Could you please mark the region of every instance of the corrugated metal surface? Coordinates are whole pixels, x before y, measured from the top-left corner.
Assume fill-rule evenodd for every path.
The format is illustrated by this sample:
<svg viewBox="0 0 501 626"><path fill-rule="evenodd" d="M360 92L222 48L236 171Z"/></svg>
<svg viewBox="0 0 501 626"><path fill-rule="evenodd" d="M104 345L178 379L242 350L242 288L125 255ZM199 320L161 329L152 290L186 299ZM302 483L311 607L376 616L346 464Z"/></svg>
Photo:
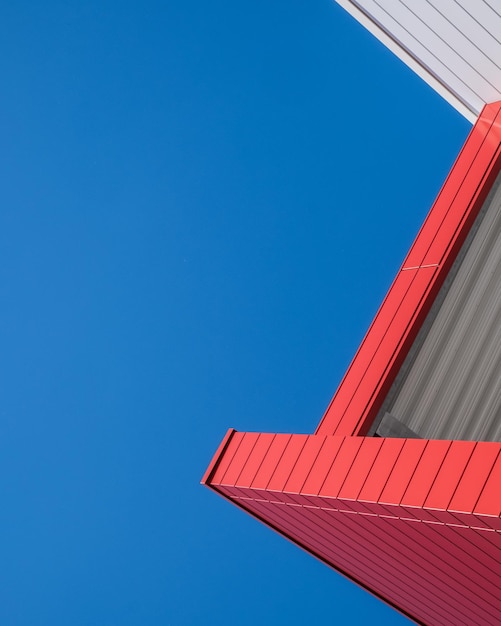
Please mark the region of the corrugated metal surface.
<svg viewBox="0 0 501 626"><path fill-rule="evenodd" d="M410 350L476 219L501 168L501 102L486 106L470 134L388 293L317 429L317 433L342 435L367 434L382 406Z"/></svg>
<svg viewBox="0 0 501 626"><path fill-rule="evenodd" d="M491 197L485 214L432 325L395 399L387 410L423 438L501 441L501 187L498 180L497 190Z"/></svg>
<svg viewBox="0 0 501 626"><path fill-rule="evenodd" d="M454 401L444 381L431 374L429 391L422 393L453 413L469 416L474 398L476 417L485 411L487 425L495 410L499 385L496 380L501 359L497 340L501 326L499 235L501 228L501 192L492 192L492 210L479 222L477 218L501 168L501 103L485 107L335 396L314 435L294 435L228 432L202 481L206 485L417 622L429 626L500 626L501 614L501 442L364 437L394 387L401 368L422 354L424 376L434 365L456 394ZM430 308L441 301L445 318L437 339L433 340L433 326L424 333L423 324L430 320ZM452 287L442 301L445 282L455 267L466 274L455 297ZM476 256L470 270L467 261L457 262L468 236L473 242L466 253ZM430 351L411 350L421 338L431 338ZM459 330L460 335L444 347L438 342ZM457 301L457 308L445 306L449 295ZM462 397L467 388L471 388L469 405ZM426 407L423 412L427 421L431 411ZM457 368L458 380L448 368ZM480 225L474 239L472 226Z"/></svg>
<svg viewBox="0 0 501 626"><path fill-rule="evenodd" d="M481 0L422 0L417 2L410 0L336 0L340 4L471 121L475 120L484 105L501 98L501 5L497 2Z"/></svg>
<svg viewBox="0 0 501 626"><path fill-rule="evenodd" d="M431 626L498 626L501 621L501 498L499 492L501 469L501 443L388 439L380 438L234 433L229 444L216 460L216 469L208 484L213 489L419 623Z"/></svg>

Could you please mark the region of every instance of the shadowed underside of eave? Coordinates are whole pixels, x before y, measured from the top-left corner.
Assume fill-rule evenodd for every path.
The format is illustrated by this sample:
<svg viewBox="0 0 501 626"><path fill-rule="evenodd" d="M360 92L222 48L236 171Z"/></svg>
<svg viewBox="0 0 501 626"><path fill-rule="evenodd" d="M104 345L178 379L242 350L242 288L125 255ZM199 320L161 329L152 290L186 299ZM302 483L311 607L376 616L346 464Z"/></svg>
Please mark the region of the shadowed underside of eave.
<svg viewBox="0 0 501 626"><path fill-rule="evenodd" d="M501 622L500 577L501 523L499 497L501 470L500 443L451 441L257 433L241 433L230 430L204 479L206 484L295 543L364 587L418 623L430 626L498 626Z"/></svg>

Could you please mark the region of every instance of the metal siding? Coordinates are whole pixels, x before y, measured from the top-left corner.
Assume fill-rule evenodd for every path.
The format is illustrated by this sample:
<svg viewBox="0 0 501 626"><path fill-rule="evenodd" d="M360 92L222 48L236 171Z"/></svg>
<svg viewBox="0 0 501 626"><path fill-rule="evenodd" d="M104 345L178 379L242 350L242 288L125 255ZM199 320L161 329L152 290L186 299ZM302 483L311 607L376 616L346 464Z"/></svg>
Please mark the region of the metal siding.
<svg viewBox="0 0 501 626"><path fill-rule="evenodd" d="M394 400L386 409L421 437L481 440L501 440L501 380L498 374L501 364L501 186L500 184L452 283L428 334Z"/></svg>
<svg viewBox="0 0 501 626"><path fill-rule="evenodd" d="M501 453L497 457L494 465L487 479L473 511L476 516L491 516L495 518L493 522L499 524L495 527L501 529L501 467Z"/></svg>
<svg viewBox="0 0 501 626"><path fill-rule="evenodd" d="M224 440L216 453L209 469L214 468L212 477L210 472L205 478L206 484L214 483L216 484L220 484L236 453L237 453L239 446L243 439L244 433L237 432L231 429L231 435L226 446Z"/></svg>
<svg viewBox="0 0 501 626"><path fill-rule="evenodd" d="M273 441L270 446L252 482L251 487L256 490L266 489L272 474L287 446L292 435L276 434Z"/></svg>
<svg viewBox="0 0 501 626"><path fill-rule="evenodd" d="M501 99L501 43L499 36L501 29L501 15L483 0L424 0L418 3L407 0L336 0L342 6L430 85L472 122L480 112L482 105Z"/></svg>
<svg viewBox="0 0 501 626"><path fill-rule="evenodd" d="M492 544L485 538L496 533L478 532L474 532L470 527L448 525L446 529L450 530L449 537L450 541L456 546L461 549L463 553L474 555L479 567L486 568L480 573L481 578L486 578L492 583L496 585L496 590L494 596L497 597L501 591L499 584L499 554L494 550ZM437 533L442 533L442 527L434 527ZM460 559L463 560L463 556L460 552Z"/></svg>
<svg viewBox="0 0 501 626"><path fill-rule="evenodd" d="M381 343L388 328L388 323L394 319L396 313L412 282L413 276L409 273L398 275L385 298L378 314L372 323L330 404L322 421L316 432L320 434L335 434L343 435L352 433L353 427L351 421L341 433L341 422L344 426L344 416L357 393L361 381L374 355Z"/></svg>
<svg viewBox="0 0 501 626"><path fill-rule="evenodd" d="M406 440L390 440L384 439L382 447L365 481L358 498L362 502L366 501L370 502L377 503L388 480L388 478L396 463L404 447Z"/></svg>
<svg viewBox="0 0 501 626"><path fill-rule="evenodd" d="M433 441L428 442L423 454L418 463L399 504L413 515L424 516L424 519L431 520L435 519L427 512L421 510L431 488L451 446L451 442L447 441ZM418 513L414 510L418 508Z"/></svg>
<svg viewBox="0 0 501 626"><path fill-rule="evenodd" d="M317 434L366 434L383 403L436 297L490 190L499 171L501 160L501 104L497 103L486 107L481 117L470 134L399 272L317 429Z"/></svg>
<svg viewBox="0 0 501 626"><path fill-rule="evenodd" d="M240 443L227 468L220 480L220 485L230 486L234 486L248 459L259 437L259 433L243 433L241 439ZM237 439L236 434L234 439Z"/></svg>
<svg viewBox="0 0 501 626"><path fill-rule="evenodd" d="M419 440L371 439L361 437L262 435L244 433L236 452L228 446L221 454L231 456L230 465L222 477L222 481L236 480L231 486L210 483L211 487L225 495L295 543L361 584L379 597L420 623L435 626L497 626L501 620L500 582L501 578L501 534L488 529L476 530L468 526L476 520L472 512L464 511L461 523L447 509L460 485L467 486L469 502L474 499L472 473L474 469L480 470L476 493L484 495L476 514L496 511L495 502L499 502L500 444ZM372 501L362 502L359 495L372 483ZM303 491L308 483L322 495L315 497ZM482 465L478 451L483 449L489 460ZM258 476L266 465L270 478ZM255 489L257 479L269 488ZM383 505L385 492L390 495L389 502ZM388 517L387 509L393 510L396 516ZM271 463L270 454L275 454L275 463Z"/></svg>
<svg viewBox="0 0 501 626"><path fill-rule="evenodd" d="M305 545L335 566L343 568L385 599L412 613L419 610L419 600L412 602L412 596L417 593L415 584L410 584L404 580L412 577L397 563L387 564L383 551L374 554L367 553L365 548L364 531L354 524L355 516L338 516L334 513L327 514L322 511L300 510L291 508L286 510L270 512L276 521L278 515L283 515L280 521L287 530L300 534ZM266 505L260 502L261 510L266 510Z"/></svg>
<svg viewBox="0 0 501 626"><path fill-rule="evenodd" d="M404 262L403 267L420 266L443 220L445 214L459 194L465 195L466 207L470 203L484 176L487 172L490 161L500 141L496 139L497 134L494 125L498 117L500 107L497 103L492 105L487 105L470 133L434 202L432 209L428 214ZM473 180L471 189L464 185L473 164L480 158L482 171L477 180ZM481 149L492 145L491 152L482 158Z"/></svg>
<svg viewBox="0 0 501 626"><path fill-rule="evenodd" d="M226 457L224 453L233 437L236 432L234 428L229 428L224 437L218 447L201 480L201 484L208 484L212 478L218 467L221 460Z"/></svg>
<svg viewBox="0 0 501 626"><path fill-rule="evenodd" d="M424 319L433 298L427 298L433 293L436 268L429 267L413 271L414 277L412 287L406 294L400 305L397 313L388 325L387 332L378 348L375 352L367 370L364 374L350 405L349 409L342 418L347 421L354 421L359 434L365 434L366 430L375 418L391 386L393 380L397 374L417 334L420 324ZM400 274L408 274L412 272L402 272Z"/></svg>
<svg viewBox="0 0 501 626"><path fill-rule="evenodd" d="M362 444L355 459L346 476L339 493L338 497L342 499L357 500L361 490L370 473L384 442L384 439L378 438L363 438Z"/></svg>
<svg viewBox="0 0 501 626"><path fill-rule="evenodd" d="M480 594L484 593L481 584L474 583L470 586L470 579L468 573L462 574L455 568L461 566L448 555L446 561L437 556L437 546L430 543L427 537L416 533L424 528L430 529L429 525L385 518L379 518L376 524L368 518L361 518L360 524L366 524L367 532L371 527L375 540L385 541L384 548L385 553L391 557L392 561L400 564L413 563L407 570L413 575L416 582L416 590L422 597L422 602L426 604L430 603L430 594L438 592L439 597L432 604L444 606L451 612L451 604L458 608L462 617L466 617L468 623L485 623L478 615L486 619L490 618L489 612L478 610L478 605L485 601ZM469 586L471 592L466 598L460 589ZM465 556L463 553L462 558L464 563Z"/></svg>
<svg viewBox="0 0 501 626"><path fill-rule="evenodd" d="M446 506L448 507L454 493L463 475L473 453L476 444L473 442L466 441L462 442L454 442L450 447L423 505L427 509L436 509L442 512ZM454 523L454 519L450 519L451 523Z"/></svg>
<svg viewBox="0 0 501 626"><path fill-rule="evenodd" d="M293 435L290 439L285 450L277 464L270 479L267 489L271 491L282 491L293 470L303 448L308 438L308 435Z"/></svg>
<svg viewBox="0 0 501 626"><path fill-rule="evenodd" d="M344 440L340 449L324 482L321 487L318 495L323 496L336 497L347 475L351 468L358 453L359 449L363 442L362 438L349 437Z"/></svg>
<svg viewBox="0 0 501 626"><path fill-rule="evenodd" d="M351 569L359 568L359 576L365 572L361 579L367 582L372 562L373 566L371 581L378 588L385 584L394 592L403 584L402 600L408 605L413 596L417 606L432 604L433 608L430 614L436 618L428 623L438 623L435 615L449 611L449 623L482 624L495 623L489 610L479 609L472 600L479 594L484 596L484 601L488 596L476 582L472 586L468 575L462 575L452 566L445 566L445 573L450 575L442 580L444 568L425 558L422 543L417 547L413 538L407 546L407 539L411 533L401 528L361 516L336 514L337 513L277 505L268 509L264 502L259 503L261 512L266 511L271 519L286 526L288 531L301 536L302 541L333 561L339 561L340 549L351 557ZM469 599L455 590L458 582L470 589ZM372 549L366 549L368 540ZM413 567L409 568L407 562L412 562ZM374 574L379 578L374 580Z"/></svg>
<svg viewBox="0 0 501 626"><path fill-rule="evenodd" d="M345 438L343 437L327 437L324 444L319 453L314 466L310 470L302 489L302 493L314 496L318 495L323 484L331 468L337 457Z"/></svg>
<svg viewBox="0 0 501 626"><path fill-rule="evenodd" d="M448 508L452 511L472 513L476 504L479 499L481 490L485 484L491 472L499 453L499 446L495 444L484 444L477 444L477 445L459 482Z"/></svg>
<svg viewBox="0 0 501 626"><path fill-rule="evenodd" d="M467 540L474 533L471 531L462 537L455 533L456 527L449 525L417 523L413 539L417 542L428 545L428 555L442 568L441 560L453 568L453 578L459 584L469 589L474 589L476 596L488 605L495 605L500 591L497 574L500 566L494 562L494 568L480 557L473 543Z"/></svg>
<svg viewBox="0 0 501 626"><path fill-rule="evenodd" d="M501 553L501 532L498 530L495 531L491 530L486 530L482 528L474 527L472 526L471 528L473 536L475 534L484 538L486 543L490 544L490 549L492 554L497 558L499 563L499 556ZM497 580L501 579L498 574L493 577ZM460 526L456 528L466 528L462 526Z"/></svg>
<svg viewBox="0 0 501 626"><path fill-rule="evenodd" d="M395 505L399 505L402 499L419 462L426 448L428 442L425 440L406 440L402 451L387 478L387 481L378 502L382 504Z"/></svg>
<svg viewBox="0 0 501 626"><path fill-rule="evenodd" d="M404 565L403 561L410 554L391 541L384 529L380 529L380 525L384 523L376 517L370 519L355 515L343 515L335 512L317 511L308 511L307 516L315 517L316 525L320 524L322 519L328 525L326 529L327 537L340 536L347 538L349 547L355 551L354 555L358 560L358 567L367 567L372 574L372 584L376 584L376 589L381 588L394 599L399 597L402 606L423 618L423 597L434 597L438 600L436 587L423 575L423 571L417 573ZM367 537L370 537L374 546L371 550L367 550ZM460 618L459 611L454 617ZM334 558L337 556L338 546ZM443 585L448 590L449 586Z"/></svg>
<svg viewBox="0 0 501 626"><path fill-rule="evenodd" d="M420 284L413 279L423 272L415 267L408 288L391 291L343 382L344 408L342 416L336 413L337 393L315 435L279 435L229 432L204 477L205 484L421 625L434 626L499 626L501 621L501 443L451 441L423 439L375 439L362 437L369 415L394 374L391 364L403 361L408 337L416 334L422 320L419 312L401 301ZM467 142L408 258L420 260L432 253L445 256L437 273L442 279L459 244L464 239L499 167L501 126L498 122L501 104L487 107ZM412 295L423 311L422 298L430 302L438 291L436 277L433 284ZM395 331L396 347L379 351L391 362L373 356ZM405 311L393 330L392 325L400 310ZM371 372L371 386L362 381Z"/></svg>
<svg viewBox="0 0 501 626"><path fill-rule="evenodd" d="M371 558L364 559L364 550L358 543L351 540L339 540L334 532L327 543L316 535L309 536L305 529L304 519L295 518L295 511L287 512L291 514L283 517L272 507L267 507L265 503L256 503L260 514L272 520L277 529L281 529L288 538L301 536L300 543L302 547L355 581L360 581L365 588L402 611L408 611L412 615L416 615L405 589L398 593L399 584L394 585L385 578L385 567L378 563L372 564Z"/></svg>
<svg viewBox="0 0 501 626"><path fill-rule="evenodd" d="M321 449L325 443L326 437L318 436L320 437L309 436L302 450L295 466L284 487L284 490L291 494L296 493L300 493L305 482L318 456Z"/></svg>
<svg viewBox="0 0 501 626"><path fill-rule="evenodd" d="M264 460L274 438L274 434L264 433L260 433L254 446L238 478L238 483L243 486L248 487L252 484L253 480L258 472L260 467Z"/></svg>

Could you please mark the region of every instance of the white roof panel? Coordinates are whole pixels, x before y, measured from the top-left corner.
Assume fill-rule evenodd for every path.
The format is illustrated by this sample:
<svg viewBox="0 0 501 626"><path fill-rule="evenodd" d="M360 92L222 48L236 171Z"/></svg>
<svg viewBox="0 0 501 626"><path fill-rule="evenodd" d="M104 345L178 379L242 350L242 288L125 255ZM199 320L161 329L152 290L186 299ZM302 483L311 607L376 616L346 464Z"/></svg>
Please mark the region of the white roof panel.
<svg viewBox="0 0 501 626"><path fill-rule="evenodd" d="M421 0L417 2L410 0L336 0L342 6L458 110L470 120L474 121L485 104L501 100L501 1L496 6L494 1L476 0Z"/></svg>

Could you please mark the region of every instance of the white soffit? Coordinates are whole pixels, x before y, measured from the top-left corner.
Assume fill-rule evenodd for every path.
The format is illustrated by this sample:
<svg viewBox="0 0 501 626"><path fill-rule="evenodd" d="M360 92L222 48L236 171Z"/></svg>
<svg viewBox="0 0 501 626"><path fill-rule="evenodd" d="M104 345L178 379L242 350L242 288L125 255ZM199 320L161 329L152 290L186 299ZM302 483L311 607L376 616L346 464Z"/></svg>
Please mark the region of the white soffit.
<svg viewBox="0 0 501 626"><path fill-rule="evenodd" d="M501 0L400 0L335 0L431 86L471 122L475 121L484 105L501 99Z"/></svg>

